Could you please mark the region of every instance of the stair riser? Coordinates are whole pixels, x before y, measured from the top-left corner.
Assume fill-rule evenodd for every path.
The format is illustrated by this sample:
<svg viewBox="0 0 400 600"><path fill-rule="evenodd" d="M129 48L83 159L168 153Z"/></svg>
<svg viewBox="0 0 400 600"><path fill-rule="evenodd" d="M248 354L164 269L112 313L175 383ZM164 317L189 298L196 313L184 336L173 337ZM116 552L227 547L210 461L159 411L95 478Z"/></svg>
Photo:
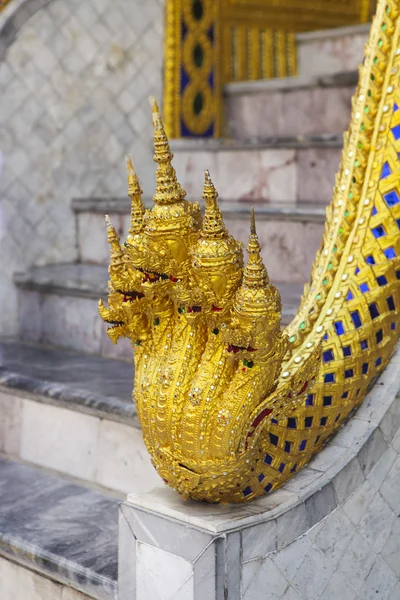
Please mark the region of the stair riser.
<svg viewBox="0 0 400 600"><path fill-rule="evenodd" d="M292 283L302 283L309 279L310 269L316 252L321 243L323 228L323 223L313 222L278 220L259 220L257 222L257 232L263 248L263 253L271 280ZM100 264L109 264L109 248L104 230L104 219L102 215L94 213L77 213L79 225L79 245L82 262L96 262ZM249 232L249 215L239 215L235 217L225 214L224 219L226 225L233 236L243 242L246 248ZM123 240L129 226L129 216L114 215L110 216ZM91 238L86 234L91 231Z"/></svg>
<svg viewBox="0 0 400 600"><path fill-rule="evenodd" d="M158 478L144 445L140 429L127 425L27 398L4 388L0 392L0 411L2 415L0 426L0 449L2 453L44 467L103 486L121 493L127 493L137 488L137 481L157 482Z"/></svg>
<svg viewBox="0 0 400 600"><path fill-rule="evenodd" d="M311 74L332 73L356 70L361 61L363 56L364 46L368 39L369 25L354 26L321 31L312 31L296 35L297 51L297 65L299 74Z"/></svg>
<svg viewBox="0 0 400 600"><path fill-rule="evenodd" d="M206 150L201 149L193 151L193 146L187 150L182 143L181 148L174 148L174 165L180 182L190 198L201 198L205 169L209 169L213 180L221 199L232 201L286 203L304 202L309 203L326 204L330 201L336 173L339 167L342 149L335 147L278 148Z"/></svg>
<svg viewBox="0 0 400 600"><path fill-rule="evenodd" d="M122 339L117 344L113 344L106 333L107 326L101 319L98 313L98 299L75 296L55 294L45 290L38 291L27 289L19 289L19 335L22 340L61 347L98 355L127 360L132 360L132 349L128 340Z"/></svg>
<svg viewBox="0 0 400 600"><path fill-rule="evenodd" d="M0 572L1 590L7 600L37 599L44 600L93 600L93 596L89 596L73 589L68 585L63 585L58 581L54 581L38 574L23 566L0 557Z"/></svg>
<svg viewBox="0 0 400 600"><path fill-rule="evenodd" d="M241 139L256 136L273 136L277 135L286 136L325 133L341 133L348 128L351 109L351 98L355 90L355 85L341 87L314 87L299 89L294 88L283 91L229 93L225 100L225 112L228 130L230 136Z"/></svg>

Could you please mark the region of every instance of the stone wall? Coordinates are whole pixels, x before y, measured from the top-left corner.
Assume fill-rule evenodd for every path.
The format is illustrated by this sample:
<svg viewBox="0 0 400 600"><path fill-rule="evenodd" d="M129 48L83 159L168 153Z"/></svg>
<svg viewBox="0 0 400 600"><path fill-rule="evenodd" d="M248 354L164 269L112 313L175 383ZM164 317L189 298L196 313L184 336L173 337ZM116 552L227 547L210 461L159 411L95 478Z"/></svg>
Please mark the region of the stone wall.
<svg viewBox="0 0 400 600"><path fill-rule="evenodd" d="M131 153L147 196L153 192L154 170L151 142L152 136L148 95L155 94L160 98L162 88L163 0L13 0L0 15L0 327L1 335L16 333L16 297L11 274L29 265L72 261L76 259L75 225L69 202L73 196L122 196L126 191L124 154Z"/></svg>

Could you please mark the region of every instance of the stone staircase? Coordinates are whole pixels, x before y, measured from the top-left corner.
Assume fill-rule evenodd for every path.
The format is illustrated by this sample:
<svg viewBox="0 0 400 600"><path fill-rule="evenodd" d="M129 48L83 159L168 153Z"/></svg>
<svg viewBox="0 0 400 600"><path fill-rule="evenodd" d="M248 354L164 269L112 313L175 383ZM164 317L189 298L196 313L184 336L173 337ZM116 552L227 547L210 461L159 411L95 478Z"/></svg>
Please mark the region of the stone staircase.
<svg viewBox="0 0 400 600"><path fill-rule="evenodd" d="M122 237L128 230L130 204L126 198L80 198L73 200L79 263L35 267L13 278L18 290L19 340L2 340L0 344L0 411L4 418L0 424L0 490L2 497L0 537L0 582L0 595L10 600L37 599L82 600L89 598L113 599L117 597L117 502L126 494L158 480L145 450L131 397L133 374L130 345L124 340L113 346L97 313L97 300L106 297L109 250L103 216L108 213ZM350 99L357 81L354 71L320 75L313 73L286 80L230 84L226 89L227 139L172 142L178 176L190 199L201 197L204 168L209 168L220 195L225 222L232 234L246 244L251 203L256 206L257 226L270 276L280 289L284 306L283 323L288 323L293 316L322 235L326 206L330 199L336 171L339 165L343 132L349 121Z"/></svg>

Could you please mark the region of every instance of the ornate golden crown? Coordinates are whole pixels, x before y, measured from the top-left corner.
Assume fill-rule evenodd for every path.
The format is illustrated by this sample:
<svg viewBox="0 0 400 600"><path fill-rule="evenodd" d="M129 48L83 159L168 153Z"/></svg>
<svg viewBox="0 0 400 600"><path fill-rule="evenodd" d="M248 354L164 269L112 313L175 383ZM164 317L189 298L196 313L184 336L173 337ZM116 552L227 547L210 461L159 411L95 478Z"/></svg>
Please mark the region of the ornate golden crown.
<svg viewBox="0 0 400 600"><path fill-rule="evenodd" d="M100 303L100 316L111 325L108 332L113 341L124 335L134 343L135 381L134 396L145 442L159 475L183 496L211 502L244 502L276 489L302 468L361 402L366 392L388 361L398 338L400 297L400 200L399 191L400 113L398 109L400 68L398 2L379 3L353 103L352 123L345 139L342 162L327 215L324 237L295 319L283 332L280 327L281 302L278 290L271 283L261 257L253 211L250 227L247 265L243 268L242 246L229 235L217 203L217 193L207 171L204 186L205 213L201 220L199 204L187 201L171 164L172 156L156 102L152 99L157 183L153 209L145 210L137 177L128 159L128 183L132 206L131 225L127 239L122 248L111 222L106 221L111 249L109 293L109 309Z"/></svg>

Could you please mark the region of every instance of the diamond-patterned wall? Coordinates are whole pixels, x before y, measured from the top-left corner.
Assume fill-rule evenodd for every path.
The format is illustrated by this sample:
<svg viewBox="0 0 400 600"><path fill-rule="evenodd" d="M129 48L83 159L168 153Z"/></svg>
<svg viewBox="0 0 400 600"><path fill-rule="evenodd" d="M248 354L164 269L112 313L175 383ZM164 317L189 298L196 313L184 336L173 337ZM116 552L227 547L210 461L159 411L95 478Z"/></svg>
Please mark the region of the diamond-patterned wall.
<svg viewBox="0 0 400 600"><path fill-rule="evenodd" d="M146 196L153 192L154 170L151 142L151 115L147 98L151 93L161 98L164 0L41 0L42 7L31 16L33 3L26 0L6 24L5 10L0 17L0 47L8 45L0 63L0 334L13 334L16 327L16 295L11 281L12 273L29 265L71 261L76 258L74 221L69 202L73 196L124 195L126 189L124 155L131 151Z"/></svg>

